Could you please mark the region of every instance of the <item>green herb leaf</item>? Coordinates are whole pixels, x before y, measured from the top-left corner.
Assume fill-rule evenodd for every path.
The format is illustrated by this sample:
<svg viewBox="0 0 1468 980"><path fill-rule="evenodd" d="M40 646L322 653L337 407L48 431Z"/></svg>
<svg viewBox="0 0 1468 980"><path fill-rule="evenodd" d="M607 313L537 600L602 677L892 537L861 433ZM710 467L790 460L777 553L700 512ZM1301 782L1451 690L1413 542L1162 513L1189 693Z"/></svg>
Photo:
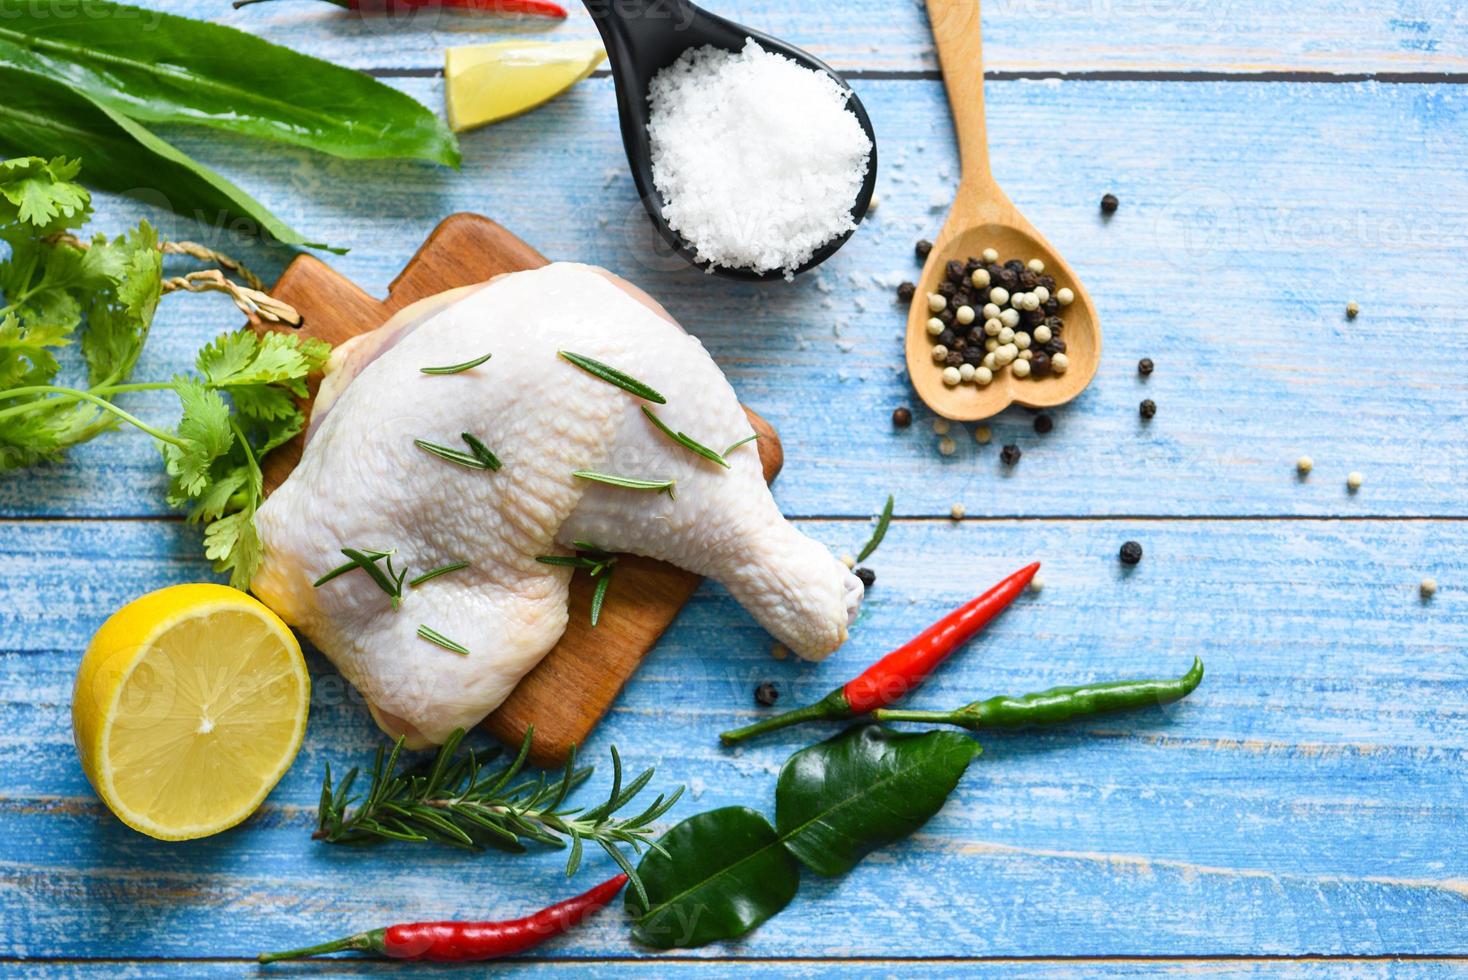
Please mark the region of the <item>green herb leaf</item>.
<svg viewBox="0 0 1468 980"><path fill-rule="evenodd" d="M894 498L890 493L871 537L858 554L856 559L858 562L866 560L877 548L885 537L891 520L894 506Z"/></svg>
<svg viewBox="0 0 1468 980"><path fill-rule="evenodd" d="M428 367L420 368L421 373L432 375L452 375L465 372L483 364L491 359L492 354L486 354L481 357L459 364L441 367Z"/></svg>
<svg viewBox="0 0 1468 980"><path fill-rule="evenodd" d="M871 851L911 835L939 811L981 747L972 738L955 732L896 733L876 725L861 725L794 754L783 766L776 789L776 822L785 845L802 862L818 874L830 876L846 873Z"/></svg>
<svg viewBox="0 0 1468 980"><path fill-rule="evenodd" d="M359 563L355 560L351 560L334 568L321 576L312 583L314 587L318 588L340 576L360 567ZM361 552L369 561L374 561L389 557L394 552L388 551L365 550Z"/></svg>
<svg viewBox="0 0 1468 980"><path fill-rule="evenodd" d="M647 895L646 902L635 892L627 892L626 910L635 920L632 933L637 942L660 949L691 948L717 941L739 938L786 907L799 890L798 865L765 818L749 808L729 807L698 814L673 827L642 860L637 869Z"/></svg>
<svg viewBox="0 0 1468 980"><path fill-rule="evenodd" d="M470 468L480 470L490 470L495 468L490 463L474 454L465 452L421 439L414 439L414 445L427 452L448 461Z"/></svg>
<svg viewBox="0 0 1468 980"><path fill-rule="evenodd" d="M655 404L666 404L665 397L649 386L610 366L592 358L563 350L558 352L559 356L592 375Z"/></svg>
<svg viewBox="0 0 1468 980"><path fill-rule="evenodd" d="M408 582L410 587L418 587L441 576L469 567L470 563L466 561L457 561L439 567L416 577Z"/></svg>
<svg viewBox="0 0 1468 980"><path fill-rule="evenodd" d="M732 444L721 454L726 457L730 455L733 451L747 444L752 443L761 438L757 432Z"/></svg>
<svg viewBox="0 0 1468 980"><path fill-rule="evenodd" d="M731 467L728 461L716 451L699 443L682 432L676 432L659 419L655 413L645 405L640 407L644 414L654 425L657 429L671 440L695 454L718 464L727 469Z"/></svg>
<svg viewBox="0 0 1468 980"><path fill-rule="evenodd" d="M463 441L468 445L473 456L481 462L489 469L493 471L498 471L502 465L499 459L484 443L471 433L465 432L460 434Z"/></svg>
<svg viewBox="0 0 1468 980"><path fill-rule="evenodd" d="M0 154L36 153L49 157L86 157L88 185L105 190L132 194L166 207L183 216L220 224L239 218L284 244L326 248L310 242L233 183L189 157L128 116L92 100L47 75L6 66L0 68L0 142ZM8 22L0 17L0 31Z"/></svg>
<svg viewBox="0 0 1468 980"><path fill-rule="evenodd" d="M666 492L670 497L674 496L675 480L654 481L584 470L576 470L572 475L577 478L623 488L649 491Z"/></svg>
<svg viewBox="0 0 1468 980"><path fill-rule="evenodd" d="M608 574L599 579L598 583L593 596L590 612L590 622L593 627L597 625L607 592L611 582L612 576Z"/></svg>
<svg viewBox="0 0 1468 980"><path fill-rule="evenodd" d="M84 225L90 213L90 195L75 179L80 170L80 161L59 157L49 160L39 157L20 157L0 162L0 229L10 226L29 225L29 232L39 237Z"/></svg>
<svg viewBox="0 0 1468 980"><path fill-rule="evenodd" d="M467 648L449 639L437 631L425 625L419 625L417 635L421 638L462 656L468 656L470 652Z"/></svg>
<svg viewBox="0 0 1468 980"><path fill-rule="evenodd" d="M301 146L349 159L416 158L457 167L460 157L456 140L437 115L404 94L356 70L321 61L223 25L100 0L87 0L84 13L62 0L5 0L0 21L0 62L53 78L119 113L144 122L200 125Z"/></svg>

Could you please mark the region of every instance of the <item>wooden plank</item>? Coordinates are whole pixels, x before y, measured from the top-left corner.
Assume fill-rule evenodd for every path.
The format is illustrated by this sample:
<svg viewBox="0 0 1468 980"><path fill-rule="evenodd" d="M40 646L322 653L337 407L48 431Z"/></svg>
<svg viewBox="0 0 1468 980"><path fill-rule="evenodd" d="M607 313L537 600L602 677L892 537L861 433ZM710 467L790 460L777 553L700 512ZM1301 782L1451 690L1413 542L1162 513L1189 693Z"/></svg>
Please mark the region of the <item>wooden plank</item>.
<svg viewBox="0 0 1468 980"><path fill-rule="evenodd" d="M718 748L713 733L753 715L752 686L775 679L787 703L811 698L1030 557L1044 559L1045 591L1026 598L932 681L914 703L936 706L1070 680L1177 671L1198 651L1210 673L1196 697L1165 710L1039 734L995 736L946 809L917 836L834 882L806 876L796 905L737 946L704 950L698 956L889 956L893 934L911 956L1468 955L1461 923L1468 895L1462 828L1468 825L1468 664L1460 654L1468 615L1468 521L898 521L871 562L879 577L850 645L823 665L771 661L768 638L718 588L702 587L586 750L598 761L615 742L629 767L658 766L655 787L684 782L691 792L670 817L737 802L770 811L776 769L792 748L830 729L791 733L732 752ZM312 723L301 757L259 816L226 836L180 845L161 845L125 829L96 804L74 760L67 704L78 651L106 613L143 590L203 574L188 536L176 522L0 522L6 574L0 581L0 744L9 754L0 802L0 956L235 956L406 916L505 915L573 890L557 876L562 854L472 856L433 848L336 849L308 841L322 766L366 760L377 739L372 722L316 656ZM547 957L636 956L617 910L544 952ZM809 532L840 549L866 537L860 521L806 522ZM1123 538L1142 541L1147 558L1129 573L1113 557ZM1430 604L1415 594L1421 576L1434 573L1444 588ZM577 884L609 870L609 861L590 858ZM592 779L587 798L606 785L604 771Z"/></svg>
<svg viewBox="0 0 1468 980"><path fill-rule="evenodd" d="M607 611L594 629L590 624L595 583L584 574L573 578L570 597L571 619L562 638L483 723L497 739L517 745L533 732L529 756L537 765L562 766L606 713L624 685L700 583L700 577L669 564L630 555L618 564L617 581L633 600ZM404 307L448 290L485 281L504 274L544 266L547 260L515 235L484 216L460 212L439 222L390 285L381 301L368 295L314 256L298 256L271 289L273 295L294 307L305 321L297 328L302 335L337 345L376 329ZM306 449L304 432L262 460L265 491L271 492L287 479ZM758 449L767 482L777 475L784 457L777 434L759 416L746 410L751 425L760 438Z"/></svg>
<svg viewBox="0 0 1468 980"><path fill-rule="evenodd" d="M990 70L1010 72L1119 70L1174 72L1199 71L1454 72L1468 71L1468 27L1451 0L1403 0L1390 4L1343 3L1338 0L1305 0L1273 5L1194 0L1158 4L1133 0L990 0L983 5L986 57ZM209 7L212 19L329 60L361 68L441 69L444 46L516 38L587 39L596 37L595 27L579 3L567 2L572 17L565 24L459 17L435 7L396 21L361 17L320 4L280 3L235 10ZM937 69L922 3L909 0L847 0L835 14L829 5L766 0L706 4L720 14L801 45L842 70L932 71ZM143 0L144 7L194 16L206 13L188 0Z"/></svg>
<svg viewBox="0 0 1468 980"><path fill-rule="evenodd" d="M332 264L368 290L379 294L440 216L458 209L494 214L547 256L598 262L646 287L706 343L744 399L782 432L789 455L776 495L789 514L868 515L893 491L902 515L942 515L958 500L974 515L1139 514L1468 515L1468 441L1446 437L1468 423L1468 320L1454 283L1468 239L1468 129L1459 124L1468 90L1461 86L991 82L988 97L995 172L1014 200L1074 265L1096 299L1108 341L1099 375L1082 399L1056 415L1056 432L1039 440L1022 410L1001 415L987 448L960 432L956 456L940 458L925 416L908 432L893 432L889 413L912 397L901 367L902 317L889 286L914 272L911 241L936 229L957 173L940 86L926 81L858 81L882 139L881 204L872 221L819 273L790 284L747 285L666 269L625 171L608 81L595 79L539 111L466 138L462 175L408 164L342 163L272 146L189 135L180 140L308 230L354 250ZM70 463L0 480L0 514L66 516L164 514L162 471L147 438L120 433L77 450ZM231 315L227 299L168 297L137 377L170 377ZM114 232L147 212L129 201L102 199L95 227ZM266 252L221 234L209 240L274 274L287 252ZM136 396L128 402L150 418L172 417L166 396ZM436 106L439 82L404 78L394 83ZM1116 218L1102 223L1095 202L1109 189L1123 200ZM1005 471L996 450L1011 440L1026 450L1020 466ZM1036 152L1034 132L1065 132L1065 147ZM1294 460L1307 452L1317 463L1310 482L1294 479ZM1158 401L1158 418L1142 426L1135 406L1145 396ZM1343 476L1354 468L1368 481L1360 494L1346 494ZM1144 384L1134 370L1139 356L1154 358L1159 370ZM165 218L168 235L198 237L206 231ZM1383 345L1386 329L1413 338L1406 352ZM1342 315L1350 298L1364 307L1356 322Z"/></svg>

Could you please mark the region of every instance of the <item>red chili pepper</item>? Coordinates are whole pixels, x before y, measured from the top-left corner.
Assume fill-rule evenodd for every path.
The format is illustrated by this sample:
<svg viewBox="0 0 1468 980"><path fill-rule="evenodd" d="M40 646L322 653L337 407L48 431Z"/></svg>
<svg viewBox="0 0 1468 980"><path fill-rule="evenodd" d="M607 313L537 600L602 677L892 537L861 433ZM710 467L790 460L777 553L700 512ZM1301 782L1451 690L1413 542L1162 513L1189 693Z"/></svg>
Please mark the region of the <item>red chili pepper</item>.
<svg viewBox="0 0 1468 980"><path fill-rule="evenodd" d="M292 951L259 954L259 962L266 963L343 951L359 951L395 959L442 962L464 962L488 960L522 953L555 936L562 934L611 901L628 881L627 875L621 874L577 896L520 919L494 922L430 922L395 925Z"/></svg>
<svg viewBox="0 0 1468 980"><path fill-rule="evenodd" d="M986 592L948 614L908 642L885 656L862 673L817 702L719 735L724 744L731 745L765 733L808 721L845 719L862 715L897 702L922 683L939 664L989 623L1021 594L1040 568L1038 561L1014 573Z"/></svg>
<svg viewBox="0 0 1468 980"><path fill-rule="evenodd" d="M524 14L565 20L568 15L565 8L550 0L326 0L336 5L351 10L377 14L390 13L397 9L415 9L425 7L441 7L448 10L473 13L506 14ZM232 6L236 9L267 0L235 0Z"/></svg>

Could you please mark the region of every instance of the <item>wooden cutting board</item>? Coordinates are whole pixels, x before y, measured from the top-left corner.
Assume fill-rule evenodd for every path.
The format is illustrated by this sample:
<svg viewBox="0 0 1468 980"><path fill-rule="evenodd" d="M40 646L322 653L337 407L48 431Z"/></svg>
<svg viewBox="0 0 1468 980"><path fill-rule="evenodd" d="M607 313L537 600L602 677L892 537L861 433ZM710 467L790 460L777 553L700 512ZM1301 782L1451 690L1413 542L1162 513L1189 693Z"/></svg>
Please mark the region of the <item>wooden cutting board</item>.
<svg viewBox="0 0 1468 980"><path fill-rule="evenodd" d="M533 724L532 761L541 766L562 765L573 745L582 744L699 583L700 577L665 563L629 556L620 560L597 628L590 627L589 612L593 588L588 576L578 572L571 585L570 624L559 643L483 724L497 739L517 746ZM312 255L295 257L270 293L295 307L304 316L300 333L336 344L376 328L406 305L451 288L482 282L496 275L544 266L549 260L496 223L477 214L459 213L440 223L390 286L386 299L375 299ZM300 459L305 437L299 436L263 460L266 493L280 485ZM783 464L782 448L771 426L746 408L759 440L757 445L766 480L773 480Z"/></svg>

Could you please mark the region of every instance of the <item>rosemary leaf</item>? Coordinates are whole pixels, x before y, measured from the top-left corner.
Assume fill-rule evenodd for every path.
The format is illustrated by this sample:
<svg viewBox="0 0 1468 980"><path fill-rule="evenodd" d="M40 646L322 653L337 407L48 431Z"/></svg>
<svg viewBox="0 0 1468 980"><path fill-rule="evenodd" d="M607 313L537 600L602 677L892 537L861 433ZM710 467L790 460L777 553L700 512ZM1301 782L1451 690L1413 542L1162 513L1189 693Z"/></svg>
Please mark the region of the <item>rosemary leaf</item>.
<svg viewBox="0 0 1468 980"><path fill-rule="evenodd" d="M857 555L857 562L866 560L879 546L887 532L893 512L894 502L893 496L889 494L872 536Z"/></svg>
<svg viewBox="0 0 1468 980"><path fill-rule="evenodd" d="M676 432L669 427L647 406L643 405L641 410L657 429L671 440L687 449L692 453L716 463L727 469L731 467L728 461L716 451L694 440L683 432Z"/></svg>
<svg viewBox="0 0 1468 980"><path fill-rule="evenodd" d="M735 450L747 444L754 442L760 438L759 434L755 433L730 445L722 454L725 458Z"/></svg>
<svg viewBox="0 0 1468 980"><path fill-rule="evenodd" d="M457 654L464 656L468 656L470 652L467 648L449 639L433 629L425 625L420 625L417 631L419 637Z"/></svg>
<svg viewBox="0 0 1468 980"><path fill-rule="evenodd" d="M492 355L487 353L481 357L459 364L448 366L419 368L422 373L430 375L453 375L470 370L485 363L491 359Z"/></svg>
<svg viewBox="0 0 1468 980"><path fill-rule="evenodd" d="M484 470L494 469L489 463L475 455L420 439L415 439L414 444L421 449L441 458L473 469Z"/></svg>
<svg viewBox="0 0 1468 980"><path fill-rule="evenodd" d="M469 447L474 457L483 463L492 471L498 471L502 465L499 459L484 443L471 433L465 432L460 434L462 439Z"/></svg>
<svg viewBox="0 0 1468 980"><path fill-rule="evenodd" d="M592 375L655 404L666 404L666 398L654 389L622 372L590 357L563 350L558 352L559 356Z"/></svg>
<svg viewBox="0 0 1468 980"><path fill-rule="evenodd" d="M590 613L590 622L593 627L597 626L604 601L611 582L612 575L608 574L600 578L593 596Z"/></svg>
<svg viewBox="0 0 1468 980"><path fill-rule="evenodd" d="M348 572L360 567L356 561L348 561L326 573L313 582L313 587L319 587ZM376 551L366 551L362 553L374 561L389 556L392 552Z"/></svg>
<svg viewBox="0 0 1468 980"><path fill-rule="evenodd" d="M574 477L613 486L631 489L666 492L670 497L674 497L675 480L655 481L585 470L578 470L573 472Z"/></svg>
<svg viewBox="0 0 1468 980"><path fill-rule="evenodd" d="M466 561L457 561L445 565L422 574L408 582L409 587L418 587L440 576L469 567L470 563Z"/></svg>

